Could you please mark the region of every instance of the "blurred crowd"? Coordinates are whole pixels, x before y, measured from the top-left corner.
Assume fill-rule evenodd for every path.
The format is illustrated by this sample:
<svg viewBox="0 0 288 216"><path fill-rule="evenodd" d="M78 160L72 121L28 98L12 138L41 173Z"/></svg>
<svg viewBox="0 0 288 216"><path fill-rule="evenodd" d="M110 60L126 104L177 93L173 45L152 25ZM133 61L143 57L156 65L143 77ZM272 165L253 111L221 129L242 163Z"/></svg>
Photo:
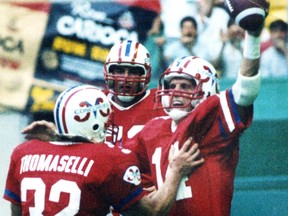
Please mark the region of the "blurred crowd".
<svg viewBox="0 0 288 216"><path fill-rule="evenodd" d="M162 11L154 20L148 34L144 44L151 54L152 64L152 79L157 80L161 72L171 64L176 58L191 55L198 56L207 60L215 66L221 78L236 79L240 66L240 61L242 57L242 50L244 35L244 29L235 24L234 20L230 18L224 7L224 2L220 0L178 0L176 5L174 1L166 0L161 0ZM288 77L288 26L286 20L276 17L272 17L271 21L263 30L261 49L261 61L260 70L263 78L268 77Z"/></svg>

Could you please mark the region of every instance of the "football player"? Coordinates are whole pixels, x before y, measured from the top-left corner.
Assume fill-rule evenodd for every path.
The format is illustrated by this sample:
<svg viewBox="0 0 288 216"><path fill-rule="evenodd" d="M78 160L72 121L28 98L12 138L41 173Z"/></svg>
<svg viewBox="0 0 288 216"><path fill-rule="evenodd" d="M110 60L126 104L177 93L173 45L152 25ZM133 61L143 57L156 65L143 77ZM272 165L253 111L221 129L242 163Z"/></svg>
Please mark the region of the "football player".
<svg viewBox="0 0 288 216"><path fill-rule="evenodd" d="M148 85L151 77L151 72L150 55L147 49L141 44L137 42L129 40L121 42L114 45L107 56L104 66L104 77L107 84L107 90L103 90L107 95L112 106L113 112L112 117L113 121L118 127L118 134L117 141L113 140L111 134L107 134L107 141L115 142L120 146L135 135L143 128L144 124L155 117L166 115L166 114L162 109L154 110L154 99L155 89L148 89ZM22 131L28 139L36 137L43 140L52 139L57 139L54 135L55 128L54 124L46 121L37 121L32 123Z"/></svg>
<svg viewBox="0 0 288 216"><path fill-rule="evenodd" d="M50 141L30 140L19 145L13 151L6 183L4 198L11 202L12 215L106 215L109 211L110 206L126 215L155 215L167 213L173 202L182 176L189 174L195 167L204 161L196 159L200 154L196 144L191 147L191 138L186 141L183 148L178 152L170 151L170 169L164 187L156 192L149 194L141 188L141 178L137 158L128 150L104 142L112 110L109 101L103 92L95 87L84 85L68 89L58 96L54 109L54 118L61 141L54 142Z"/></svg>
<svg viewBox="0 0 288 216"><path fill-rule="evenodd" d="M150 55L147 49L141 44L137 42L128 40L114 45L111 49L106 59L104 67L104 76L109 90L108 97L112 105L114 113L113 118L114 123L119 127L120 137L118 133L118 142L120 146L139 132L147 122L155 117L166 115L161 109L153 110L155 89L148 89L148 85L151 77L151 70Z"/></svg>
<svg viewBox="0 0 288 216"><path fill-rule="evenodd" d="M216 71L211 64L204 60L194 56L185 57L178 59L161 75L156 97L156 107L163 108L169 117L155 119L146 124L134 139L137 139L136 145L127 147L137 154L142 164L140 167L150 166L152 178L158 189L162 188L166 173L170 169L167 161L169 149L172 144L177 149L181 147L181 143L189 136L193 137L199 145L205 164L198 169L189 177L184 178L180 184L176 200L170 215L200 215L229 216L230 212L233 193L233 183L239 155L239 138L252 122L253 112L253 104L259 92L260 86L259 62L260 54L260 35L261 30L254 32L245 32L244 46L242 64L236 81L231 88L224 91L218 92L218 80Z"/></svg>

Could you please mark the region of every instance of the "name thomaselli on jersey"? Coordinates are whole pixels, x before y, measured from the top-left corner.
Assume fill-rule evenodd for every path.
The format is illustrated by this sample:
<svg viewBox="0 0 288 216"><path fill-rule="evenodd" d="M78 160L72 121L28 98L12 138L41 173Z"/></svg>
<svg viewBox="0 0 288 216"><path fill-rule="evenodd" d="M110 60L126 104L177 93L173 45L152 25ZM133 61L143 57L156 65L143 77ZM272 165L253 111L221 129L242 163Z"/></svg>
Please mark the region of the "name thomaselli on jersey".
<svg viewBox="0 0 288 216"><path fill-rule="evenodd" d="M43 154L39 155L39 154L32 154L30 155L26 155L21 158L21 161L20 174L31 171L32 172L36 171L59 172L69 173L81 175L86 176L88 176L89 173L93 164L94 164L94 160L89 159L85 157L62 155L64 156L57 155L47 154L49 155Z"/></svg>

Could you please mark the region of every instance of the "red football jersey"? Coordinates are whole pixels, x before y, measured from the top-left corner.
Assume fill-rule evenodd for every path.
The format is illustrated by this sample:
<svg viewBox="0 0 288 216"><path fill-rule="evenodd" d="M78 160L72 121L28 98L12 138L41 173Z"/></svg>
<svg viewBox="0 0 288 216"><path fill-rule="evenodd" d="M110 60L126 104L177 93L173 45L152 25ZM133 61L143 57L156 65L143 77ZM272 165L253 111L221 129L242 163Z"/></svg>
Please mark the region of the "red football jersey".
<svg viewBox="0 0 288 216"><path fill-rule="evenodd" d="M133 203L142 198L146 194L140 185L141 181L138 165L138 161L130 151L105 144L74 143L67 146L34 140L31 140L16 147L12 154L11 159L4 196L5 199L22 206L22 215L28 215L32 214L41 215L106 215L109 211L109 207L111 206L120 211L125 209Z"/></svg>
<svg viewBox="0 0 288 216"><path fill-rule="evenodd" d="M115 103L112 99L113 94L108 94L108 97L112 105L112 109L113 111L111 121L112 119L113 123L119 127L118 142L119 146L125 147L125 144L129 138L130 139L135 136L138 132L142 130L145 124L152 119L156 117L166 115L163 109L154 109L154 96L156 89L150 89L152 90L147 90L145 96L141 100L134 104L128 107L122 107Z"/></svg>
<svg viewBox="0 0 288 216"><path fill-rule="evenodd" d="M251 124L253 113L253 107L251 107L251 112L247 113L249 117L248 123L244 125L240 118L231 90L229 90L210 97L197 106L176 128L172 125L172 121L169 117L156 119L149 122L137 136L137 141L130 144L134 145L132 150L135 151L141 164L141 172L143 167L147 166L147 161L149 161L153 179L157 187L161 187L165 178L165 174L168 168L168 157L171 144L173 144L180 149L181 146L188 137L192 136L199 146L202 155L205 160L204 164L198 168L188 177L182 179L177 196L176 202L171 211L171 215L224 216L230 215L230 210L233 193L233 186L236 167L238 162L239 150L239 138L243 131Z"/></svg>

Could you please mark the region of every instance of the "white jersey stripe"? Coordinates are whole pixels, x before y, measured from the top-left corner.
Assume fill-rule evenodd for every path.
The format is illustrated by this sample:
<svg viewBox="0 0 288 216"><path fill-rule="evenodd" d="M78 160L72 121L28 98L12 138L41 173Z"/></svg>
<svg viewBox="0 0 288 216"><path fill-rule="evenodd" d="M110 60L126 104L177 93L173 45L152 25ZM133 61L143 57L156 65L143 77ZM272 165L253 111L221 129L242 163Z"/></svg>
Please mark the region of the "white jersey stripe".
<svg viewBox="0 0 288 216"><path fill-rule="evenodd" d="M229 107L227 101L226 91L224 91L219 94L221 106L223 111L226 122L228 126L230 132L231 132L235 129L235 125L233 121Z"/></svg>

